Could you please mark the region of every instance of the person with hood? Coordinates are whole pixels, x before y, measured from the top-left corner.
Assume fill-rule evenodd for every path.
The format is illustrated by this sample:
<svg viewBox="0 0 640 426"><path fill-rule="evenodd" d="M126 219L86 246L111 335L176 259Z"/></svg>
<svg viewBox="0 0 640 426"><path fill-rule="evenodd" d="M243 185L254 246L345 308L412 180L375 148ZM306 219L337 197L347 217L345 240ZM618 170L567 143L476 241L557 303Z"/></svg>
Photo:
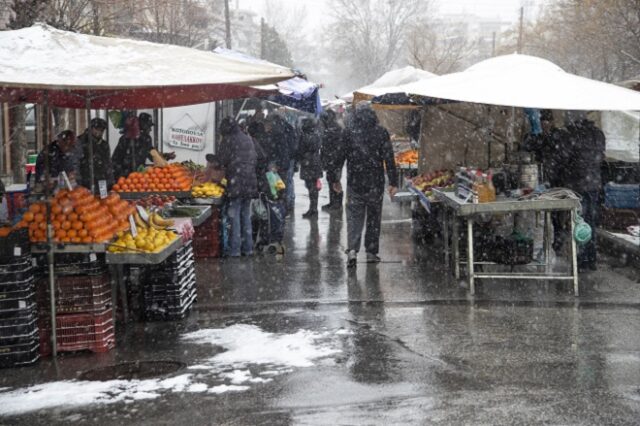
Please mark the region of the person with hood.
<svg viewBox="0 0 640 426"><path fill-rule="evenodd" d="M322 143L321 138L316 129L316 125L313 119L305 118L302 122L301 126L302 134L301 133L297 158L300 164L300 178L304 181L309 194L310 203L308 211L301 216L304 218L312 218L317 217L318 211L318 205L319 189L317 184L322 175L322 165L320 155L321 147Z"/></svg>
<svg viewBox="0 0 640 426"><path fill-rule="evenodd" d="M103 137L104 132L107 128L107 123L104 119L95 117L90 122L90 128L87 128L84 133L79 136L77 145L79 152L77 163L79 164L79 184L94 191L99 188L99 183L102 179L106 182L107 188L111 188L115 182L114 179L110 148L108 143ZM91 165L93 165L93 181L91 181ZM92 149L93 157L91 157L90 146Z"/></svg>
<svg viewBox="0 0 640 426"><path fill-rule="evenodd" d="M220 149L220 161L225 170L227 185L226 194L228 198L228 207L227 214L231 221L230 252L230 257L238 257L242 254L250 257L253 253L253 245L251 215L251 200L257 196L257 179L256 175L257 155L253 140L241 130L233 118L227 117L221 121L219 130L223 138Z"/></svg>
<svg viewBox="0 0 640 426"><path fill-rule="evenodd" d="M340 176L345 160L347 164L347 230L348 236L347 267L355 267L361 243L361 235L366 221L365 241L366 259L368 263L380 263L380 257L378 256L382 206L385 186L385 168L388 179L388 193L392 198L397 190L398 178L393 149L388 132L378 124L377 116L368 104L358 106L343 134L342 141L344 148L337 157L328 174L334 183L335 192L342 192Z"/></svg>
<svg viewBox="0 0 640 426"><path fill-rule="evenodd" d="M566 180L565 186L581 196L582 216L585 221L594 231L599 224L602 185L601 168L604 158L606 143L604 133L597 127L593 121L589 120L584 112L569 112L566 129L568 133ZM579 270L597 270L597 249L596 238L594 237L582 247L578 254L578 264Z"/></svg>
<svg viewBox="0 0 640 426"><path fill-rule="evenodd" d="M251 120L247 128L248 134L253 140L256 151L257 157L256 173L257 177L257 187L259 192L266 194L270 192L269 184L266 175L269 170L268 165L269 167L267 155L263 147L264 147L267 136L264 124L261 120Z"/></svg>
<svg viewBox="0 0 640 426"><path fill-rule="evenodd" d="M337 121L335 112L331 110L326 110L321 114L322 130L322 139L321 158L323 169L328 171L339 156L339 153L343 148L341 141L342 134L342 130ZM333 210L342 208L343 202L343 194L335 191L333 187L336 182L329 180L331 174L327 173L327 181L329 188L329 203L321 207L324 210Z"/></svg>

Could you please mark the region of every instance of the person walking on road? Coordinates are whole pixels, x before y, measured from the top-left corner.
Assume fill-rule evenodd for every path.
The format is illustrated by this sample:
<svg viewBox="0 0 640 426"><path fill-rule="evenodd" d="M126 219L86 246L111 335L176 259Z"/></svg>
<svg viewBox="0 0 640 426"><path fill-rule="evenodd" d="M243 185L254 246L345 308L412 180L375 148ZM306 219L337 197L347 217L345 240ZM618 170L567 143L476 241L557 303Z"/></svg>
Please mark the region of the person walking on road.
<svg viewBox="0 0 640 426"><path fill-rule="evenodd" d="M251 200L257 196L257 180L256 173L257 155L253 140L249 136L242 132L237 123L231 118L227 117L221 121L220 130L223 139L220 149L220 161L224 168L227 181L228 215L231 221L230 256L235 257L242 255L249 256L253 255L253 243L251 217Z"/></svg>
<svg viewBox="0 0 640 426"><path fill-rule="evenodd" d="M335 112L331 110L327 110L321 114L322 130L322 142L321 157L323 168L326 172L330 168L331 164L335 162L335 158L339 155L339 152L342 148L341 138L342 136L342 130L337 121ZM322 206L322 210L338 210L342 208L343 202L343 192L337 193L333 187L336 182L329 180L330 176L327 172L327 181L329 188L329 203Z"/></svg>
<svg viewBox="0 0 640 426"><path fill-rule="evenodd" d="M345 150L340 151L330 168L330 178L334 183L335 192L342 192L340 176L345 160L347 164L347 230L348 234L347 267L355 267L357 259L357 254L360 248L362 231L366 221L365 245L367 263L378 263L382 259L378 256L382 206L385 184L385 168L387 173L389 194L392 198L397 190L398 177L393 150L388 132L378 124L377 117L369 105L361 105L357 109L344 132L342 142Z"/></svg>
<svg viewBox="0 0 640 426"><path fill-rule="evenodd" d="M322 167L320 153L322 141L320 136L317 131L315 123L313 119L307 118L302 122L301 128L302 132L300 139L299 148L297 154L297 158L300 163L300 178L304 181L309 194L310 203L308 211L301 216L304 218L315 218L318 214L318 204L319 192L318 181L322 176Z"/></svg>

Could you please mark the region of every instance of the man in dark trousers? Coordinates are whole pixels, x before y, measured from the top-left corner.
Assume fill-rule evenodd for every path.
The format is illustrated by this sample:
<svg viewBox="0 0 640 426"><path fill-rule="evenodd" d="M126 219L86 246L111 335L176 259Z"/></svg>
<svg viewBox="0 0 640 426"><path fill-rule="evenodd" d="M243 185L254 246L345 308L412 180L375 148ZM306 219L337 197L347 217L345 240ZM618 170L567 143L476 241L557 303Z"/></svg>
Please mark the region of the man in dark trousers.
<svg viewBox="0 0 640 426"><path fill-rule="evenodd" d="M242 255L249 256L253 255L253 242L251 216L251 200L257 197L257 178L256 174L257 154L252 138L241 131L237 123L232 118L228 117L222 120L220 124L220 133L223 138L220 149L220 161L225 170L225 174L227 181L228 213L231 223L230 248L230 257L236 257Z"/></svg>
<svg viewBox="0 0 640 426"><path fill-rule="evenodd" d="M566 187L573 190L581 196L582 216L585 222L589 224L594 232L599 223L602 184L601 173L601 168L604 157L606 143L604 133L595 126L594 122L586 118L586 112L569 112L566 129L569 135L567 150L568 154ZM597 269L596 259L597 255L597 247L595 235L579 250L578 261L579 270L584 271Z"/></svg>
<svg viewBox="0 0 640 426"><path fill-rule="evenodd" d="M362 231L366 221L365 245L367 263L378 263L379 241L382 207L385 184L385 168L389 185L388 192L392 198L396 193L398 179L393 150L388 132L378 124L377 117L369 105L359 105L344 132L342 141L344 148L337 156L328 173L336 191L341 192L340 176L345 160L347 164L347 230L348 234L347 267L355 267L357 259L357 254L360 248Z"/></svg>
<svg viewBox="0 0 640 426"><path fill-rule="evenodd" d="M341 138L342 136L342 130L337 121L335 112L331 110L326 110L321 114L322 132L322 145L321 156L323 168L326 172L330 168L331 164L335 162L335 158L339 156L339 152L342 148ZM333 187L336 182L330 181L327 174L327 181L329 188L329 203L322 206L322 210L338 210L342 208L343 202L343 193L335 191Z"/></svg>

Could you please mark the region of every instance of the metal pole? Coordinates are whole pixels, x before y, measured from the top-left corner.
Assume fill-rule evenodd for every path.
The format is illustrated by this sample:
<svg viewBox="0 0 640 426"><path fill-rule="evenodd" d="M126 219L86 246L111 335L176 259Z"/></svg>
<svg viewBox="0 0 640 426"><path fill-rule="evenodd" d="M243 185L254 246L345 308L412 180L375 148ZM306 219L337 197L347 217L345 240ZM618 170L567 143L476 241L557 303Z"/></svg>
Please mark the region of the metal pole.
<svg viewBox="0 0 640 426"><path fill-rule="evenodd" d="M55 286L55 278L54 255L52 243L53 235L53 227L51 221L50 188L49 190L50 178L50 168L49 147L45 145L45 199L47 227L46 232L46 244L48 268L50 299L51 335L52 352L54 359L57 355L57 338L56 319ZM49 127L50 125L50 114L48 100L48 92L45 90L44 95L43 107L45 116L44 123L44 131L43 137L47 144L50 137Z"/></svg>
<svg viewBox="0 0 640 426"><path fill-rule="evenodd" d="M517 52L520 54L524 53L523 52L523 29L524 7L521 7L520 10L519 35L518 33L518 47Z"/></svg>
<svg viewBox="0 0 640 426"><path fill-rule="evenodd" d="M231 49L231 28L230 17L229 4L229 0L225 0L224 2L225 10L225 37L226 47L227 49Z"/></svg>
<svg viewBox="0 0 640 426"><path fill-rule="evenodd" d="M90 188L89 188L92 193L95 193L95 186L94 181L95 177L94 168L94 160L93 137L91 125L91 106L90 93L88 93L86 99L87 128L87 137L89 152L89 160Z"/></svg>

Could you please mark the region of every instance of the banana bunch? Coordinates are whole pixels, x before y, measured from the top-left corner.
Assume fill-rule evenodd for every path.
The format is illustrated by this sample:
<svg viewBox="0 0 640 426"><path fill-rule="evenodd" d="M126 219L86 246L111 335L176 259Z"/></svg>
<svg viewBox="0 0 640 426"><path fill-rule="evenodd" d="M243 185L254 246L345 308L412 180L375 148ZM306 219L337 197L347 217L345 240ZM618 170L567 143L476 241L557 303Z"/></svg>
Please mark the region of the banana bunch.
<svg viewBox="0 0 640 426"><path fill-rule="evenodd" d="M201 198L208 197L219 198L223 195L225 190L224 187L216 183L208 182L192 187L192 196L196 198Z"/></svg>
<svg viewBox="0 0 640 426"><path fill-rule="evenodd" d="M174 220L162 218L157 212L149 213L149 220L148 222L150 227L156 230L163 230L168 228L174 225Z"/></svg>

